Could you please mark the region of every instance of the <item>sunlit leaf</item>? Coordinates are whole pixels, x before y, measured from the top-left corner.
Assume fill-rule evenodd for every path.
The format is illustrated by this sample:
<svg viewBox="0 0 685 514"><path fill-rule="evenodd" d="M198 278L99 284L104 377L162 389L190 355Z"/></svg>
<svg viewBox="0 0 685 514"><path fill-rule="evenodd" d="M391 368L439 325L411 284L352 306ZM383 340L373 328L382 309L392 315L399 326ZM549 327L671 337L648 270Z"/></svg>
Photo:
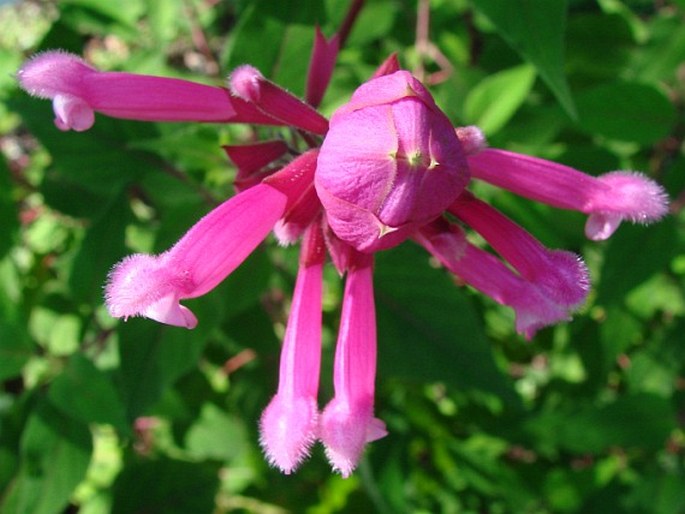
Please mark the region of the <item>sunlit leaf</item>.
<svg viewBox="0 0 685 514"><path fill-rule="evenodd" d="M567 113L573 117L575 110L564 72L564 31L566 22L567 0L549 0L533 2L526 0L473 0L476 6L495 26L502 37L523 56L535 66L539 74L543 78Z"/></svg>
<svg viewBox="0 0 685 514"><path fill-rule="evenodd" d="M477 125L486 135L492 135L501 129L514 114L527 97L533 85L535 77L535 69L528 65L524 65L497 73L486 78L471 91L465 102L465 123Z"/></svg>

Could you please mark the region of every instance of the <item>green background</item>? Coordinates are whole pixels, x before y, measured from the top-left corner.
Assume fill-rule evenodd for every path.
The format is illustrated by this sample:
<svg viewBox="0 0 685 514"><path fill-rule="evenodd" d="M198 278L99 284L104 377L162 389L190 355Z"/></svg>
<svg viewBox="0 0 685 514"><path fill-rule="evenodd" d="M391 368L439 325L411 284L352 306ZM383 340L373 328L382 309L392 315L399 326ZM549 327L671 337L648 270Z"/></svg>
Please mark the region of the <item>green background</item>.
<svg viewBox="0 0 685 514"><path fill-rule="evenodd" d="M594 289L572 322L543 330L529 343L515 333L512 312L457 283L412 242L378 255L375 276L379 345L376 414L388 424L389 436L370 445L357 472L347 481L331 473L320 446L295 474L285 477L265 463L258 445L257 420L276 388L279 349L296 272L298 251L268 240L223 284L205 297L187 302L201 322L193 332L140 319L113 321L103 307L102 290L109 268L128 252L165 250L206 211L231 194L234 172L219 146L244 141L254 133L244 126L142 123L98 118L90 132L61 134L53 125L50 104L18 91L13 75L24 60L37 51L59 47L82 55L102 69L182 77L220 86L233 67L248 62L294 93L302 95L315 25L331 36L346 12L347 1L65 0L8 3L0 7L0 493L0 514L105 513L510 513L624 513L676 514L685 512L685 164L683 150L685 91L685 2L633 0L437 0L430 2L430 41L451 65L445 80L430 87L438 103L456 125L479 124L492 145L559 161L596 175L614 169L642 170L665 186L674 202L669 217L652 227L623 225L609 242L593 243L583 237L584 216L536 204L479 183L473 189L549 245L581 253L590 268ZM393 51L409 70L440 71L434 55L415 49L417 3L406 0L368 0L342 53L321 110L328 115ZM331 396L332 358L342 287L331 266L326 269L322 401Z"/></svg>

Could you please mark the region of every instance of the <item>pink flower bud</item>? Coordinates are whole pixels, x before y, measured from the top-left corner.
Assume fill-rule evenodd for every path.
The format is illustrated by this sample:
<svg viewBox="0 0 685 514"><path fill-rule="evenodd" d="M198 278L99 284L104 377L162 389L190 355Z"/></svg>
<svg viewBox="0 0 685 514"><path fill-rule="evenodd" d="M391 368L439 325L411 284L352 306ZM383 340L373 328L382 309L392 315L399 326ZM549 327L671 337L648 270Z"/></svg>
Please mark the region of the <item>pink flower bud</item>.
<svg viewBox="0 0 685 514"><path fill-rule="evenodd" d="M370 80L356 90L350 101L334 114L319 156L315 180L317 193L326 211L329 225L339 238L360 251L371 252L397 245L419 227L440 215L460 194L469 178L464 151L452 125L436 105L428 91L405 70Z"/></svg>

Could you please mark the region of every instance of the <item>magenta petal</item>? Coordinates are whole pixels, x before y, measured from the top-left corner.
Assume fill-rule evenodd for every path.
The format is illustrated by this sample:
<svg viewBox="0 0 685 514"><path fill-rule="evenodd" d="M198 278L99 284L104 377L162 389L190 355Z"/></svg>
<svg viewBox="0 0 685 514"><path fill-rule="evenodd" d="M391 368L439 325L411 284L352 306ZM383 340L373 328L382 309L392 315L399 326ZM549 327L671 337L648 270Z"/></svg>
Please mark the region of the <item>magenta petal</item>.
<svg viewBox="0 0 685 514"><path fill-rule="evenodd" d="M393 52L375 71L371 78L376 78L394 73L402 68L401 67L396 52Z"/></svg>
<svg viewBox="0 0 685 514"><path fill-rule="evenodd" d="M569 276L568 281L586 282L587 278L584 267L577 257L567 252L556 252L556 256L558 268L557 273L545 275L541 281L529 281L517 275L495 256L468 243L462 231L455 225L450 225L441 221L425 227L417 235L417 240L449 270L467 284L489 296L499 303L513 308L516 314L516 329L530 340L538 329L563 321L569 320L571 312L579 306L576 296L564 297L565 287L556 288L557 275Z"/></svg>
<svg viewBox="0 0 685 514"><path fill-rule="evenodd" d="M92 110L117 118L153 121L231 121L236 114L226 89L199 84L177 79L118 72L102 72L94 68L77 56L64 52L53 51L39 54L24 64L17 74L20 86L32 95L53 99L59 129L85 130L92 125Z"/></svg>
<svg viewBox="0 0 685 514"><path fill-rule="evenodd" d="M197 297L214 288L240 264L266 236L286 208L287 196L268 185L261 184L245 191L223 203L200 220L169 250L157 256L139 254L128 257L114 267L110 274L105 293L108 308L113 317L146 316L161 322L192 328L196 322L192 313L178 304L178 300Z"/></svg>
<svg viewBox="0 0 685 514"><path fill-rule="evenodd" d="M268 80L255 68L249 65L242 65L235 69L229 79L231 90L235 96L256 107L265 114L285 124L305 130L313 133L323 135L328 131L328 120L309 105L272 82Z"/></svg>
<svg viewBox="0 0 685 514"><path fill-rule="evenodd" d="M318 438L318 406L314 397L298 396L286 398L277 393L263 412L260 422L260 442L269 463L286 474L290 474L309 456L311 448Z"/></svg>
<svg viewBox="0 0 685 514"><path fill-rule="evenodd" d="M305 97L308 103L314 107L318 107L323 97L332 75L337 57L339 48L339 40L336 35L327 40L317 25L316 29L314 45L307 77L307 85Z"/></svg>
<svg viewBox="0 0 685 514"><path fill-rule="evenodd" d="M455 131L465 153L468 156L476 154L485 148L487 143L485 136L481 130L476 126L471 126L457 127Z"/></svg>
<svg viewBox="0 0 685 514"><path fill-rule="evenodd" d="M55 115L55 124L61 131L74 130L78 132L88 130L94 124L95 118L94 112L88 104L79 98L66 94L57 94L53 99L53 108Z"/></svg>
<svg viewBox="0 0 685 514"><path fill-rule="evenodd" d="M281 354L278 392L262 415L260 428L262 445L270 463L288 474L296 468L307 456L318 435L318 417L317 396L319 380L321 341L322 270L325 253L321 228L316 224L310 227L304 237L297 280Z"/></svg>
<svg viewBox="0 0 685 514"><path fill-rule="evenodd" d="M274 169L263 170L266 166L283 157L288 151L288 146L283 140L269 140L251 144L239 145L224 145L223 148L228 156L238 168L238 172L234 181L235 190L241 191L257 184L267 175L273 173Z"/></svg>
<svg viewBox="0 0 685 514"><path fill-rule="evenodd" d="M356 468L366 443L384 436L386 432L383 422L373 416L376 363L376 331L372 276L372 258L357 253L347 274L339 334L336 349L334 372L334 385L335 395L321 415L319 436L325 447L327 456L334 469L346 477Z"/></svg>
<svg viewBox="0 0 685 514"><path fill-rule="evenodd" d="M615 231L621 220L626 219L635 223L647 223L658 220L667 213L668 198L662 187L640 173L618 171L605 174L596 179L607 188L598 189L592 197L584 212L590 213L586 227L586 235L592 240L602 240L607 238Z"/></svg>
<svg viewBox="0 0 685 514"><path fill-rule="evenodd" d="M487 149L468 157L468 163L473 177L483 180L521 195L561 208L577 210L590 215L585 232L590 239L599 240L608 238L623 220L640 223L646 223L658 220L667 213L668 198L662 187L643 175L635 172L616 171L595 178L563 165L537 158L497 149Z"/></svg>
<svg viewBox="0 0 685 514"><path fill-rule="evenodd" d="M522 228L492 207L466 192L448 210L474 229L509 263L528 281L538 284L546 289L557 298L560 303L577 306L585 300L590 286L586 268L579 257L569 252L549 250Z"/></svg>

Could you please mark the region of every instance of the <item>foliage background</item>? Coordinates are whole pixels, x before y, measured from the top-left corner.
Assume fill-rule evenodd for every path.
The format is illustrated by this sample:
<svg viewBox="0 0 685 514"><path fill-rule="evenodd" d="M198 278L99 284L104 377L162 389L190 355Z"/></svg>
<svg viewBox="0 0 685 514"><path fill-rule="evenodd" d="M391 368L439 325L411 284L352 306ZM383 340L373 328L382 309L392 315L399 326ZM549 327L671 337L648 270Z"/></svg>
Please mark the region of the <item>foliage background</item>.
<svg viewBox="0 0 685 514"><path fill-rule="evenodd" d="M320 447L294 476L282 476L262 461L255 424L275 389L279 347L296 269L296 251L267 242L215 292L189 303L201 321L196 331L187 331L137 319L121 324L109 318L102 305L102 284L111 265L129 252L164 250L215 203L230 195L233 172L219 145L249 138L250 128L191 124L155 125L98 118L93 130L80 134L57 131L49 104L19 93L12 75L27 56L47 48L62 48L84 55L101 68L183 77L218 85L234 66L248 61L291 91L301 95L315 24L331 35L344 15L347 1L65 0L58 2L25 1L0 5L0 380L0 510L3 514L100 513L348 512L477 513L685 513L685 159L683 153L685 78L685 1L630 0L432 0L430 38L453 68L445 81L431 87L437 100L455 124L479 123L493 145L558 160L594 174L614 169L641 169L664 184L673 199L672 216L652 228L623 226L609 242L593 243L583 239L584 216L540 206L478 183L477 191L548 244L583 254L595 284L590 300L572 322L541 331L531 343L514 334L512 313L456 283L410 243L378 256L376 278L379 330L378 415L386 421L391 435L371 445L357 473L347 481L331 474ZM415 46L416 3L408 0L369 0L341 56L322 110L330 114L394 50L407 68L440 71L430 55ZM330 268L326 280L323 398L329 398L332 349L340 303L341 282Z"/></svg>

